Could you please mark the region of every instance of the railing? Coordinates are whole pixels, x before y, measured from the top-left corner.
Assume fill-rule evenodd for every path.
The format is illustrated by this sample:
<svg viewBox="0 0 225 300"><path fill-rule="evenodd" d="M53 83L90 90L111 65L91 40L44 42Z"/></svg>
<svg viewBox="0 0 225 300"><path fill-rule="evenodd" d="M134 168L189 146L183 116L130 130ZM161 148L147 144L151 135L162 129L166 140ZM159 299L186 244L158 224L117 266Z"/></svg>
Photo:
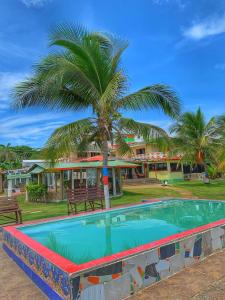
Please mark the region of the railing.
<svg viewBox="0 0 225 300"><path fill-rule="evenodd" d="M153 160L156 159L164 159L168 158L168 155L164 153L160 152L150 152L150 153L134 155L132 155L132 159L146 160L147 159Z"/></svg>
<svg viewBox="0 0 225 300"><path fill-rule="evenodd" d="M189 174L184 174L184 180L202 180L204 176L203 173L187 173Z"/></svg>

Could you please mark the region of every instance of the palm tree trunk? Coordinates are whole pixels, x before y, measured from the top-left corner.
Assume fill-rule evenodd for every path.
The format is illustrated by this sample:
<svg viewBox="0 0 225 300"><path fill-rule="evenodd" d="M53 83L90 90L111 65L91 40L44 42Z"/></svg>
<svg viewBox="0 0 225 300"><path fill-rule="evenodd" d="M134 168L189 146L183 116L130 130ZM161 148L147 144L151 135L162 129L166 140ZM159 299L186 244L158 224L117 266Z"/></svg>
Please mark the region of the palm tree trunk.
<svg viewBox="0 0 225 300"><path fill-rule="evenodd" d="M105 204L105 208L108 209L110 208L109 188L108 181L108 142L106 138L105 137L103 144L102 155L103 153L103 178L104 190Z"/></svg>

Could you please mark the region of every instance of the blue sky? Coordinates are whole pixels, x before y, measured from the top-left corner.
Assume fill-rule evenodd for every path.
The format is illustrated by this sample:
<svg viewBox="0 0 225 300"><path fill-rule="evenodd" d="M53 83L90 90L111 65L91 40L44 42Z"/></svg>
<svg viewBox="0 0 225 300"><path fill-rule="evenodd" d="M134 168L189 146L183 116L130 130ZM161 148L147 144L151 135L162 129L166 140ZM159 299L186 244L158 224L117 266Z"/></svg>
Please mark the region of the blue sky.
<svg viewBox="0 0 225 300"><path fill-rule="evenodd" d="M123 63L130 80L130 91L155 83L166 83L176 90L182 101L182 109L194 111L200 105L208 118L225 112L225 0L106 0L0 0L0 132L0 143L25 144L35 147L41 147L55 128L72 121L87 116L84 112L71 113L71 112L62 113L36 109L32 109L16 112L10 109L10 91L15 84L32 74L32 65L50 51L48 47L48 34L50 29L59 23L68 22L80 23L85 25L90 29L113 32L129 41L129 47L124 55ZM158 111L143 111L145 112L131 113L126 114L140 121L149 122L167 128L171 124L171 120Z"/></svg>

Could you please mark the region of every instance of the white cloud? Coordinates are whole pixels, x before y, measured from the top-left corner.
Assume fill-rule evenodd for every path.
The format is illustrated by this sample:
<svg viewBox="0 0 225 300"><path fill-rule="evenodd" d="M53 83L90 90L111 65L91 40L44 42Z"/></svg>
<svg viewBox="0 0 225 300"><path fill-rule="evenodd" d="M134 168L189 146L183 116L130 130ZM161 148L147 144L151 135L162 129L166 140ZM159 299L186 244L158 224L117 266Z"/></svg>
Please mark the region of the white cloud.
<svg viewBox="0 0 225 300"><path fill-rule="evenodd" d="M47 3L53 0L22 0L20 1L28 7L34 6L32 7L38 6L42 6Z"/></svg>
<svg viewBox="0 0 225 300"><path fill-rule="evenodd" d="M191 27L184 30L183 35L187 38L193 39L195 40L199 40L207 37L216 35L221 34L225 32L225 15L221 16L216 16L207 20L193 24Z"/></svg>
<svg viewBox="0 0 225 300"><path fill-rule="evenodd" d="M10 99L9 101L11 91L14 86L18 83L25 79L28 75L27 73L14 72L0 72L0 110L4 110L8 108L10 105Z"/></svg>
<svg viewBox="0 0 225 300"><path fill-rule="evenodd" d="M33 61L34 57L37 57L41 55L41 51L40 53L37 49L25 47L8 41L7 42L5 38L0 36L0 55L2 60L7 59L8 61L9 57L16 57L25 59L31 61Z"/></svg>
<svg viewBox="0 0 225 300"><path fill-rule="evenodd" d="M0 127L0 131L1 143L3 139L3 141L10 142L14 144L20 144L37 145L41 146L44 140L48 138L53 130L65 124L65 114L55 113L56 114L46 113L31 114L33 115L24 114L16 115L9 117L1 118Z"/></svg>

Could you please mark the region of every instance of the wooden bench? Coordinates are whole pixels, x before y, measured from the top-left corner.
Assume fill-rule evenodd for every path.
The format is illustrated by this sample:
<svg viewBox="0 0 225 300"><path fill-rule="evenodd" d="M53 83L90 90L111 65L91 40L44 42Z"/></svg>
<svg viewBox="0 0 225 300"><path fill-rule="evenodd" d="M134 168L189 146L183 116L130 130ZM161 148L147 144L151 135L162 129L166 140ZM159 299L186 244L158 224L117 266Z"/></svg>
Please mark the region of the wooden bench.
<svg viewBox="0 0 225 300"><path fill-rule="evenodd" d="M71 189L67 191L67 199L68 215L72 213L73 214L77 214L78 212L92 210L93 212L96 208L100 208L103 209L104 207L103 202L104 196L104 192L101 188L97 187L92 187L90 188L83 188Z"/></svg>
<svg viewBox="0 0 225 300"><path fill-rule="evenodd" d="M14 198L9 198L9 199L5 197L0 197L0 217L4 217L4 219L6 219L18 223L16 224L21 224L22 222L22 217L21 210L19 207L17 200Z"/></svg>

